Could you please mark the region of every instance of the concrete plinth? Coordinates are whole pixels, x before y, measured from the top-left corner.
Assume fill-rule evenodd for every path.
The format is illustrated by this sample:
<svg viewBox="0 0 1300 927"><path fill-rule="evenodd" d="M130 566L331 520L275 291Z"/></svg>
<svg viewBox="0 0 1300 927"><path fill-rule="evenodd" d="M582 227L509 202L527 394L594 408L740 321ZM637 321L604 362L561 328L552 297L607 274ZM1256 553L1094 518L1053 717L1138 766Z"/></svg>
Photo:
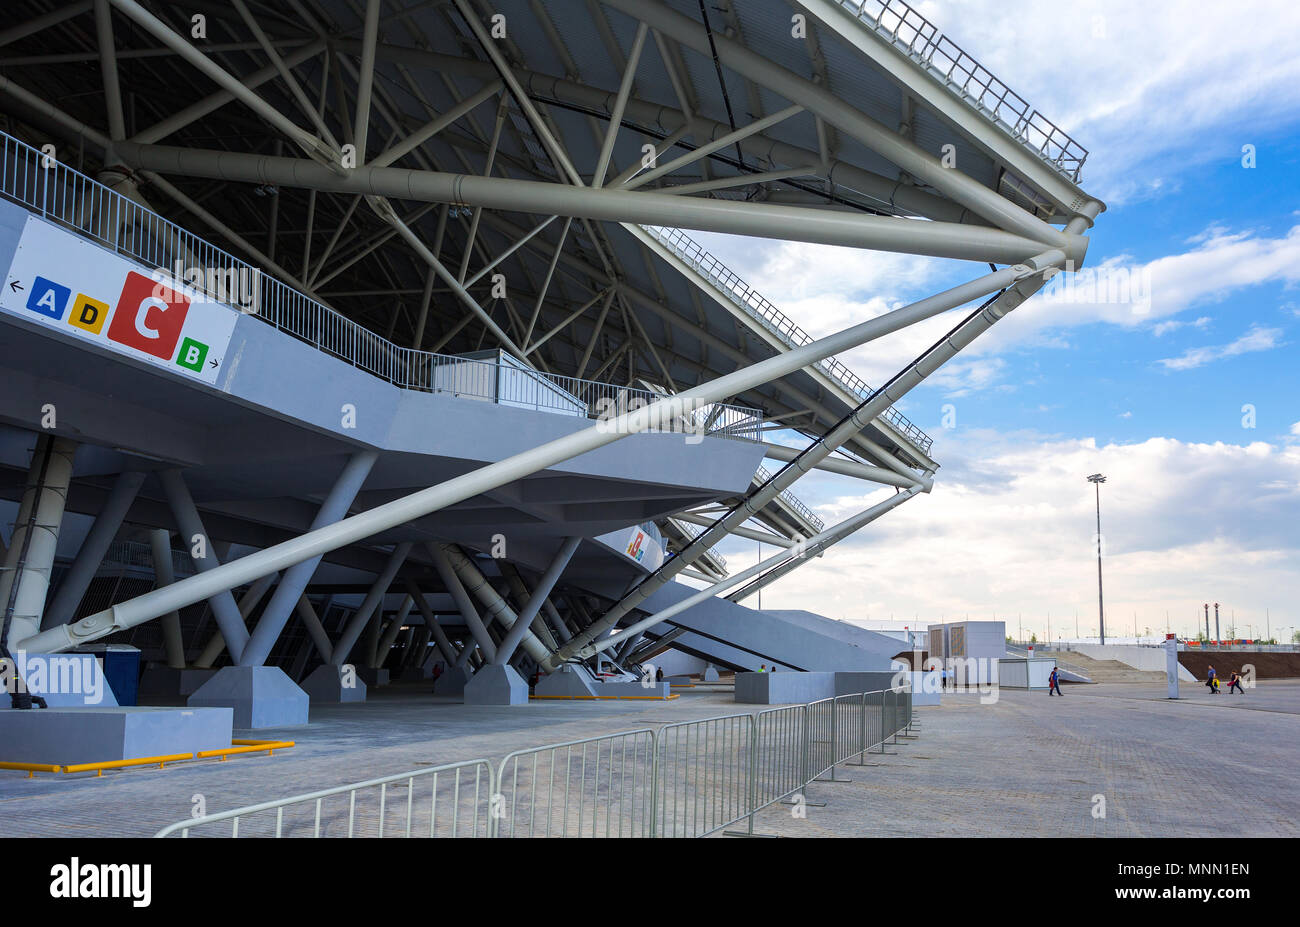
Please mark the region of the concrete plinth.
<svg viewBox="0 0 1300 927"><path fill-rule="evenodd" d="M326 664L319 667L306 677L301 684L301 688L306 692L313 703L345 703L366 701L367 693L367 685L360 676L350 665L338 666Z"/></svg>
<svg viewBox="0 0 1300 927"><path fill-rule="evenodd" d="M220 669L186 700L190 707L228 707L234 710L233 722L235 728L250 729L304 725L308 722L309 698L280 668L271 666L228 666Z"/></svg>
<svg viewBox="0 0 1300 927"><path fill-rule="evenodd" d="M468 670L462 667L448 666L435 681L433 689L434 694L442 696L461 696L471 676Z"/></svg>
<svg viewBox="0 0 1300 927"><path fill-rule="evenodd" d="M838 696L886 690L892 688L895 684L896 677L901 676L893 671L862 671L858 672L834 672L834 695ZM908 674L904 673L900 678L904 678Z"/></svg>
<svg viewBox="0 0 1300 927"><path fill-rule="evenodd" d="M710 664L706 666L702 677L702 681L707 682L718 682L720 677L717 669Z"/></svg>
<svg viewBox="0 0 1300 927"><path fill-rule="evenodd" d="M667 680L660 682L649 681L644 683L639 680L607 681L597 683L594 688L596 696L605 697L638 698L667 698L671 693L671 685Z"/></svg>
<svg viewBox="0 0 1300 927"><path fill-rule="evenodd" d="M464 700L466 705L520 705L527 704L529 699L529 689L527 683L512 667L489 664L482 667L475 673L464 687Z"/></svg>
<svg viewBox="0 0 1300 927"><path fill-rule="evenodd" d="M25 684L29 693L43 698L49 708L88 708L117 706L118 702L95 655L78 653L30 654L18 650L14 655L17 675ZM0 671L0 708L10 708L11 701L8 690L13 683L11 670Z"/></svg>
<svg viewBox="0 0 1300 927"><path fill-rule="evenodd" d="M103 708L58 708L0 712L0 759L9 762L42 763L65 765L191 753L231 746L233 710L229 708L155 708L134 706Z"/></svg>
<svg viewBox="0 0 1300 927"><path fill-rule="evenodd" d="M736 673L735 701L739 703L756 704L801 704L835 696L835 674L827 672L806 672L783 671L771 673Z"/></svg>
<svg viewBox="0 0 1300 927"><path fill-rule="evenodd" d="M374 687L381 687L389 684L390 680L390 671L385 668L363 667L358 666L356 669L356 674L367 686Z"/></svg>
<svg viewBox="0 0 1300 927"><path fill-rule="evenodd" d="M539 678L534 693L539 696L556 697L567 697L592 696L597 695L590 671L585 667L566 663L552 673Z"/></svg>

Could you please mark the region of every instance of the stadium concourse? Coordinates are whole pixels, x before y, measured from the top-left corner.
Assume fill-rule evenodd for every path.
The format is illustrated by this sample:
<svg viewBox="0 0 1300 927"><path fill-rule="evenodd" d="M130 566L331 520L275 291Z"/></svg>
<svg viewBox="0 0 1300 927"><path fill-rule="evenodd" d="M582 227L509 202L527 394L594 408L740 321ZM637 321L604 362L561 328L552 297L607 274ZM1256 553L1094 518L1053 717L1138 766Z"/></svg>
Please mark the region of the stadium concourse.
<svg viewBox="0 0 1300 927"><path fill-rule="evenodd" d="M168 0L13 0L0 33L0 371L0 520L6 524L0 585L7 701L0 720L9 760L57 765L230 748L233 740L382 711L408 696L433 720L455 703L541 713L540 698L671 698L673 674L751 672L854 674L890 673L900 641L808 612L759 610L757 592L932 487L941 474L931 438L900 410L909 392L1047 283L1084 265L1092 223L1105 207L1080 187L1087 151L919 12L901 2L626 0L306 0L179 5ZM816 339L693 240L701 231L915 254L961 263L967 282ZM836 356L941 315L951 331L884 382L868 384ZM798 496L798 479L814 470L870 497L864 510L829 526ZM731 571L716 544L739 536L771 552L753 568Z"/></svg>

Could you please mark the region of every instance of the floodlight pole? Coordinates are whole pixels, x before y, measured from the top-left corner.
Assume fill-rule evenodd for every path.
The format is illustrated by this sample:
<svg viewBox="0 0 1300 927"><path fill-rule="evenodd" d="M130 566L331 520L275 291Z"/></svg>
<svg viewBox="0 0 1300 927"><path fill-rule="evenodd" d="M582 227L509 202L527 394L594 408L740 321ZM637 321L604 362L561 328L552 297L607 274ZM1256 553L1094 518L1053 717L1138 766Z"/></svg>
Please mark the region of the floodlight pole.
<svg viewBox="0 0 1300 927"><path fill-rule="evenodd" d="M1100 484L1105 481L1106 477L1098 473L1088 477L1089 481L1093 483L1096 491L1097 558L1098 562L1098 588L1099 610L1099 640L1101 645L1105 645L1103 584L1102 577L1102 539L1100 523L1100 500L1099 496Z"/></svg>

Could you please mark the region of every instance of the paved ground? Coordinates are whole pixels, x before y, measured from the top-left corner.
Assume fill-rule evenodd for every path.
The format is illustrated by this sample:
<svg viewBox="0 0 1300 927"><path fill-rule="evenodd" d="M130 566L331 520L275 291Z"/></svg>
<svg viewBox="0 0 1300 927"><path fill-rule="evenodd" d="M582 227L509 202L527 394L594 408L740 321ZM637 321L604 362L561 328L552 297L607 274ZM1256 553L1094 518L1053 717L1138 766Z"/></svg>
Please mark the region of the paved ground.
<svg viewBox="0 0 1300 927"><path fill-rule="evenodd" d="M942 707L918 709L921 737L867 758L868 766L841 766L847 784L813 784L807 799L830 802L796 819L788 806L777 805L758 814L757 830L792 836L982 835L1069 836L1296 836L1300 831L1300 792L1294 776L1300 765L1300 681L1265 682L1246 694L1210 697L1202 687L1187 685L1179 702L1165 700L1163 686L1135 685L1067 686L1065 699L1049 698L1043 693L1003 692L995 705L981 705L977 696L945 695ZM689 690L672 702L535 702L524 708L475 708L401 689L379 694L365 705L313 709L313 724L305 728L257 732L257 736L294 738L300 746L272 757L256 756L105 773L104 777L25 777L0 770L0 831L7 836L144 836L189 815L195 795L202 795L210 812L435 764L482 757L498 760L510 750L641 727L732 713L740 709L726 692ZM1105 796L1105 818L1094 818L1095 795ZM1212 803L1213 816L1199 810Z"/></svg>
<svg viewBox="0 0 1300 927"><path fill-rule="evenodd" d="M1300 681L1264 681L1244 695L1210 696L1203 686L1183 685L1179 702L1167 701L1165 685L1125 684L1065 687L1064 699L1038 692L1004 691L995 705L981 705L975 696L945 694L941 708L919 708L920 738L894 748L896 755L869 757L870 767L841 766L851 784L814 784L808 791L809 801L829 801L827 808L808 807L806 819L794 819L788 806L773 807L757 815L756 830L790 836L1045 836L1294 837L1300 834ZM1096 795L1105 796L1105 818L1093 818Z"/></svg>

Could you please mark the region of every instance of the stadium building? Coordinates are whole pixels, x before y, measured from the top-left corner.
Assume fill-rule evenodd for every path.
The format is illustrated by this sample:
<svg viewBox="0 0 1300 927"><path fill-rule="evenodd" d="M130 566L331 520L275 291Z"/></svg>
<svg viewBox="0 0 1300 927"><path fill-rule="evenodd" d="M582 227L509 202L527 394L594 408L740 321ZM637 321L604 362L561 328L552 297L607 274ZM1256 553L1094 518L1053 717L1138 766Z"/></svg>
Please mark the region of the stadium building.
<svg viewBox="0 0 1300 927"><path fill-rule="evenodd" d="M0 520L5 523L0 599L11 704L44 699L46 743L69 744L82 735L57 709L85 695L14 684L53 655L111 666L112 644L138 647L140 696L160 705L233 707L235 729L307 724L312 703L364 701L368 687L437 675L435 692L479 704L520 705L535 695L668 694L644 669L670 651L728 670L887 671L900 641L808 612L758 610L754 593L931 488L943 475L930 437L897 409L914 388L1058 274L1080 268L1101 203L1079 187L1086 150L918 11L896 0L229 0L11 0L0 36L0 263ZM964 263L968 282L817 339L691 239L702 231L938 257ZM835 357L940 314L950 331L885 382L867 383ZM799 478L813 470L892 495L838 524L826 524L799 498ZM755 567L732 572L715 547L730 536L760 541L772 552ZM806 438L802 449L770 441L776 431Z"/></svg>

